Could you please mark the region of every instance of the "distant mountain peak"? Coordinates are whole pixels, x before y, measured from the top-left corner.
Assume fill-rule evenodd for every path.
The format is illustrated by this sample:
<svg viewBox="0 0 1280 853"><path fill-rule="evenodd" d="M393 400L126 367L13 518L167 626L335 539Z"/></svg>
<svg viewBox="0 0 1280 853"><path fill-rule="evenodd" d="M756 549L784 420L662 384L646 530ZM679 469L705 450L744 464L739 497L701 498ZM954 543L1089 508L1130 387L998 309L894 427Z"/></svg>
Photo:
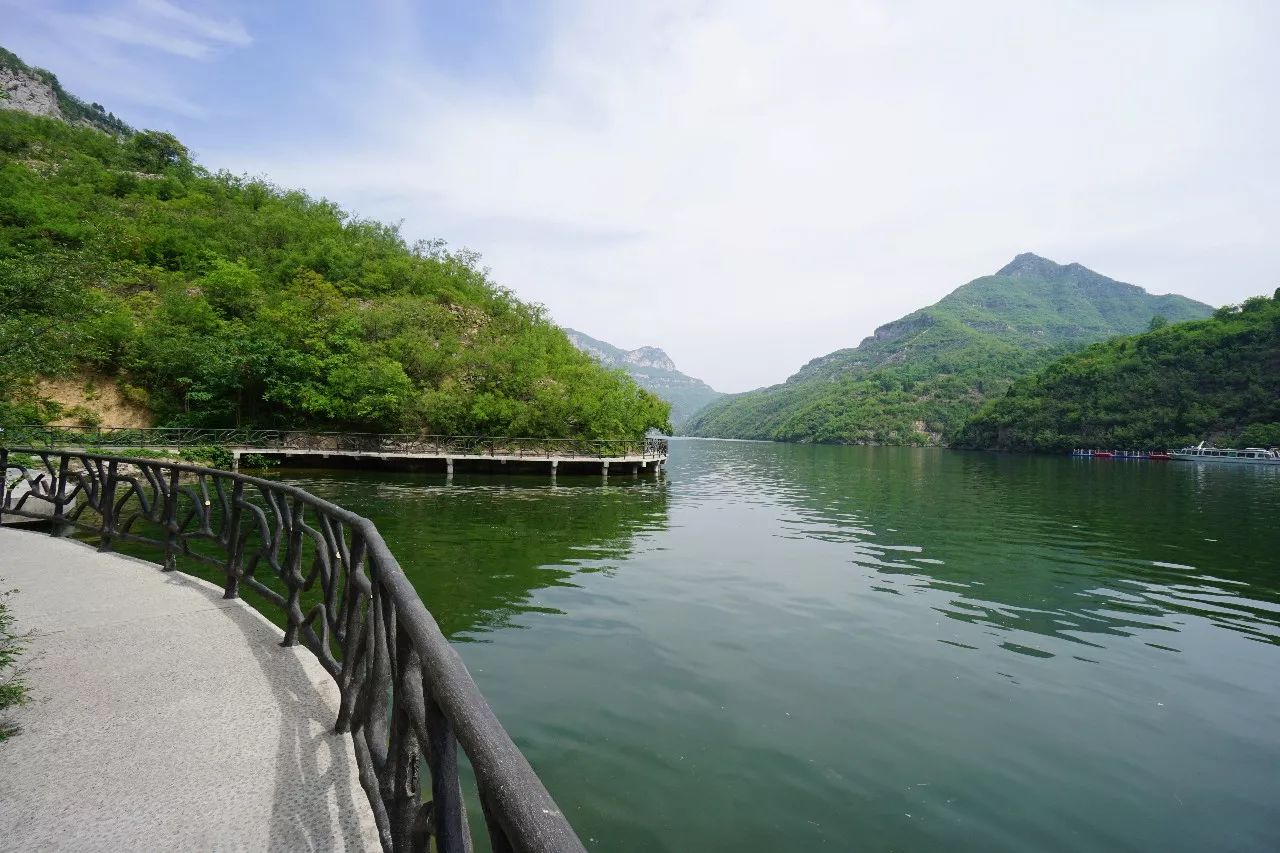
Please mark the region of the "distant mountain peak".
<svg viewBox="0 0 1280 853"><path fill-rule="evenodd" d="M678 372L676 365L663 349L652 346L645 346L632 350L625 350L565 326L564 330L576 347L612 367L635 367L650 368L663 371Z"/></svg>
<svg viewBox="0 0 1280 853"><path fill-rule="evenodd" d="M1049 362L1055 354L1114 336L1142 332L1157 313L1174 323L1211 315L1211 307L1177 295L1152 295L1135 285L1118 282L1075 263L1063 265L1029 252L1020 254L995 274L972 279L933 304L879 327L858 345L813 359L781 385L731 397L707 408L683 426L687 435L823 442L941 443L987 399L1003 394L1013 381Z"/></svg>
<svg viewBox="0 0 1280 853"><path fill-rule="evenodd" d="M1075 262L1065 266L1043 257L1030 252L1024 252L1015 256L1012 261L1000 269L995 275L1014 277L1024 277L1053 278L1073 269L1089 271Z"/></svg>
<svg viewBox="0 0 1280 853"><path fill-rule="evenodd" d="M645 346L632 350L625 350L570 328L563 329L574 346L608 367L624 369L641 386L672 404L672 422L678 424L721 395L702 381L680 372L671 358L659 347Z"/></svg>
<svg viewBox="0 0 1280 853"><path fill-rule="evenodd" d="M651 367L657 369L671 371L677 371L677 367L669 356L661 348L650 346L644 346L626 353L626 359L628 363L644 367Z"/></svg>

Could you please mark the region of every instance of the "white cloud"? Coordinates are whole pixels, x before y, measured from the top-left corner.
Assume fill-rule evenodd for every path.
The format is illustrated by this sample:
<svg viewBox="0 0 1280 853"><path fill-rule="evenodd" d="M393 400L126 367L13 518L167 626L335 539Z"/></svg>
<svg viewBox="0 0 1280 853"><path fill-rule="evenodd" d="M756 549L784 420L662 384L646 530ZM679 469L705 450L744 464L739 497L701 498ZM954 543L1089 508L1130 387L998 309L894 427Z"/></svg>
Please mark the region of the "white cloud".
<svg viewBox="0 0 1280 853"><path fill-rule="evenodd" d="M220 19L194 13L165 0L123 0L92 9L71 8L59 2L44 3L34 15L26 0L0 0L0 12L9 17L14 31L5 35L19 39L15 46L28 61L48 65L65 80L91 81L95 94L119 108L124 104L149 106L166 113L198 118L207 116L207 109L184 95L171 68L162 69L156 62L158 55L209 62L230 49L245 48L253 41L241 22L233 18Z"/></svg>
<svg viewBox="0 0 1280 853"><path fill-rule="evenodd" d="M112 44L149 48L191 59L209 59L226 47L245 47L253 41L242 24L234 19L219 20L191 12L164 0L128 0L105 7L102 11L71 11L51 5L40 11L39 19L45 29L56 31L66 40L88 49L99 48Z"/></svg>
<svg viewBox="0 0 1280 853"><path fill-rule="evenodd" d="M305 186L369 215L403 220L409 236L439 235L480 249L502 283L550 307L557 320L626 347L652 342L667 348L682 368L730 391L781 380L807 359L856 342L877 325L923 305L1028 249L1162 291L1177 290L1217 303L1275 287L1280 196L1276 157L1279 66L1265 38L1280 20L1270 5L1236 3L831 2L797 4L756 2L561 4L527 78L517 87L421 70L416 57L381 45L355 60L328 104L333 126L356 129L330 138L284 139L274 151L255 138L211 155L216 165L269 174L280 183Z"/></svg>
<svg viewBox="0 0 1280 853"><path fill-rule="evenodd" d="M175 26L181 31L208 42L244 47L252 43L252 39L241 23L234 19L218 20L196 14L181 8L165 0L136 0L136 8L144 14L152 16L154 20L167 22Z"/></svg>

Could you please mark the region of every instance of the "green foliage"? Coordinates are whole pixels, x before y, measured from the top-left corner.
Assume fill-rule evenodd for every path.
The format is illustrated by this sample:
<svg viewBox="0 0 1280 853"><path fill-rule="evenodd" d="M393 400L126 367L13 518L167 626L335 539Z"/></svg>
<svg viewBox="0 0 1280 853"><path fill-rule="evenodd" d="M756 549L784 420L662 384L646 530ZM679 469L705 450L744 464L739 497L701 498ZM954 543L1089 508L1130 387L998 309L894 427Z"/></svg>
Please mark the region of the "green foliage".
<svg viewBox="0 0 1280 853"><path fill-rule="evenodd" d="M67 418L74 420L77 424L88 427L97 427L102 426L102 419L99 413L85 406L73 406L65 413Z"/></svg>
<svg viewBox="0 0 1280 853"><path fill-rule="evenodd" d="M127 147L133 164L148 173L159 174L175 170L190 172L191 163L187 149L172 134L156 131L145 130L132 134L128 139Z"/></svg>
<svg viewBox="0 0 1280 853"><path fill-rule="evenodd" d="M949 441L988 398L1003 393L1014 380L1091 341L1144 329L1154 316L1188 319L1208 315L1209 307L1179 296L1153 296L1134 286L1116 282L1076 265L1061 266L1032 255L1021 255L999 273L967 283L936 304L882 327L856 348L838 351L810 362L783 385L720 399L689 420L684 431L691 435L837 443L933 444Z"/></svg>
<svg viewBox="0 0 1280 853"><path fill-rule="evenodd" d="M1244 446L1261 447L1280 447L1280 421L1270 423L1252 423L1242 429L1239 435L1239 443Z"/></svg>
<svg viewBox="0 0 1280 853"><path fill-rule="evenodd" d="M1154 331L1165 327L1170 323L1163 315L1157 314L1151 318L1149 325L1148 323L1147 331Z"/></svg>
<svg viewBox="0 0 1280 853"><path fill-rule="evenodd" d="M281 460L277 457L258 454L246 454L241 457L241 469L257 470L275 467L279 467ZM223 466L214 465L210 467L225 467Z"/></svg>
<svg viewBox="0 0 1280 853"><path fill-rule="evenodd" d="M147 131L119 139L88 128L4 110L0 115L0 352L0 422L50 417L31 396L33 377L86 369L114 378L132 400L150 406L160 426L239 426L575 437L629 437L668 427L668 406L616 371L606 371L575 349L540 307L525 304L490 280L477 255L433 241L408 246L395 227L350 216L329 202L226 173L211 174L192 162L186 149L170 134Z"/></svg>
<svg viewBox="0 0 1280 853"><path fill-rule="evenodd" d="M26 646L26 637L15 632L15 620L8 607L8 601L17 590L0 591L0 715L27 702L29 697L23 669L18 665L18 660ZM0 716L0 742L16 733L17 729Z"/></svg>
<svg viewBox="0 0 1280 853"><path fill-rule="evenodd" d="M180 460L185 462L223 470L230 470L233 464L233 453L222 446L201 446L181 449L178 454Z"/></svg>
<svg viewBox="0 0 1280 853"><path fill-rule="evenodd" d="M1208 439L1223 445L1280 446L1280 302L1261 297L1215 311L1210 319L1171 326L1136 336L1112 339L1052 362L1038 373L1015 382L1006 395L992 401L966 425L958 442L960 446L1057 452L1076 447L1177 447Z"/></svg>

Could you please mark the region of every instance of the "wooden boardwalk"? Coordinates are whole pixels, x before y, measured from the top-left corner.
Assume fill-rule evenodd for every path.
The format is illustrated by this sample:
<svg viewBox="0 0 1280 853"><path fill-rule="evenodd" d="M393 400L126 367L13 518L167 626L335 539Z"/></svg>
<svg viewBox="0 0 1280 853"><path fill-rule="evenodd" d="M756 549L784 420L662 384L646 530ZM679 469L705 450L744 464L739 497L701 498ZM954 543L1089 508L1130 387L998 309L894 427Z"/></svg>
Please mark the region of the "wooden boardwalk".
<svg viewBox="0 0 1280 853"><path fill-rule="evenodd" d="M0 441L12 447L56 448L127 453L131 450L174 451L195 447L218 447L231 453L233 470L238 470L246 456L271 459L294 465L337 464L376 467L401 467L440 472L450 476L457 472L519 473L526 472L593 474L661 474L667 458L667 440L660 438L630 439L574 439L423 435L409 434L310 432L285 430L156 428L152 429L22 426L0 431Z"/></svg>

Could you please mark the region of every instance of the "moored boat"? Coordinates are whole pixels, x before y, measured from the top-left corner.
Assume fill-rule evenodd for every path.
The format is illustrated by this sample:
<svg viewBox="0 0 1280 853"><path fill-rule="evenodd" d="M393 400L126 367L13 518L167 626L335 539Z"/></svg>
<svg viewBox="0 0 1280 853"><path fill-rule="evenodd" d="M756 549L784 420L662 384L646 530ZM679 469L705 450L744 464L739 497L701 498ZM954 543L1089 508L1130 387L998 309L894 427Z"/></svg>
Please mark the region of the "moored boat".
<svg viewBox="0 0 1280 853"><path fill-rule="evenodd" d="M1198 445L1168 452L1171 459L1183 461L1207 461L1240 464L1280 465L1280 452L1273 449L1251 447L1240 449L1206 447L1204 441Z"/></svg>

